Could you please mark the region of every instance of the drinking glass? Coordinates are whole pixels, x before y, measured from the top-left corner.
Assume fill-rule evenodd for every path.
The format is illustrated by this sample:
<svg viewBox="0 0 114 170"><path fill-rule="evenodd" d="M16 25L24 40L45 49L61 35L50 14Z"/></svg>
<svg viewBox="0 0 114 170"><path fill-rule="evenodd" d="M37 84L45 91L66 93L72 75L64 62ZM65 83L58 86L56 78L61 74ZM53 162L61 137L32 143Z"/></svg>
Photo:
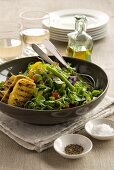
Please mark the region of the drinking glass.
<svg viewBox="0 0 114 170"><path fill-rule="evenodd" d="M48 13L43 11L31 10L27 10L29 11L25 11L20 14L21 23L22 25L22 29L20 33L22 41L23 41L23 54L26 54L28 56L32 56L36 55L36 54L33 49L32 50L31 44L35 43L38 44L43 51L46 52L46 49L42 42L44 41L42 40L49 39L50 37L49 29L50 23L50 17Z"/></svg>
<svg viewBox="0 0 114 170"><path fill-rule="evenodd" d="M21 26L20 24L4 22L0 22L0 63L3 63L10 60L18 58L21 56L22 48L22 44L20 38L19 31L20 33Z"/></svg>

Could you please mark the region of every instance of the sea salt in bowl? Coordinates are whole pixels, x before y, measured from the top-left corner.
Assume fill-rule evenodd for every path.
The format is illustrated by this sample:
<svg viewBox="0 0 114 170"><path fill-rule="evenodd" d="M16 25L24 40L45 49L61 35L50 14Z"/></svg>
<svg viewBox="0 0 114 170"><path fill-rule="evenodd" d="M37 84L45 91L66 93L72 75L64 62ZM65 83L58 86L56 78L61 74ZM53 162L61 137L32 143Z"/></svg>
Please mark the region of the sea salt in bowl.
<svg viewBox="0 0 114 170"><path fill-rule="evenodd" d="M94 119L89 121L85 124L85 128L86 132L94 138L100 140L108 140L113 138L114 136L114 121L103 118L101 119Z"/></svg>

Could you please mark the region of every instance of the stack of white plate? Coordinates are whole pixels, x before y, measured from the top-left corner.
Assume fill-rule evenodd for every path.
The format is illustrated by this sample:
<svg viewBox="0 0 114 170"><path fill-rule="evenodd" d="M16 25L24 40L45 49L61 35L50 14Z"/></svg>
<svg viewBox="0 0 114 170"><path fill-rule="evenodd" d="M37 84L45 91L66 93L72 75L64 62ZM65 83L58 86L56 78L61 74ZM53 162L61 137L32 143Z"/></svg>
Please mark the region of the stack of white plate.
<svg viewBox="0 0 114 170"><path fill-rule="evenodd" d="M55 11L50 13L51 18L50 29L50 33L51 39L57 40L60 41L67 42L68 40L67 34L73 31L74 31L75 27L75 20L74 16L77 14L81 15L85 15L87 18L87 33L92 36L93 40L97 40L102 38L106 36L107 32L107 27L109 19L109 16L105 13L100 11L88 9L66 9L68 10L63 10ZM48 26L46 22L43 23L44 27L49 28L49 24Z"/></svg>

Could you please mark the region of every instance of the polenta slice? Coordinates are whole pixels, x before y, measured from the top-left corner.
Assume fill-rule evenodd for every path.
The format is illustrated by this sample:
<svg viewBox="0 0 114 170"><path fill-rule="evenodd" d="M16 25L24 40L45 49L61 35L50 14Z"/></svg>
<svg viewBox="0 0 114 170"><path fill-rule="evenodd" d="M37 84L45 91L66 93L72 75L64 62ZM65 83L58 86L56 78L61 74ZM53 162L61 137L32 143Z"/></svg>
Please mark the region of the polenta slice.
<svg viewBox="0 0 114 170"><path fill-rule="evenodd" d="M31 99L31 97L36 86L37 85L30 80L28 79L23 78L25 79L22 79L18 80L13 89L13 90L10 95L8 100L8 104L16 106L23 107L26 102Z"/></svg>
<svg viewBox="0 0 114 170"><path fill-rule="evenodd" d="M11 85L14 81L16 77L17 76L13 75L4 83L3 87L5 92L6 91L7 91Z"/></svg>
<svg viewBox="0 0 114 170"><path fill-rule="evenodd" d="M1 99L2 102L7 103L8 103L8 101L10 94L12 91L15 85L18 81L19 80L25 78L23 79L27 79L32 82L33 82L33 80L25 76L20 74L21 75L15 75L17 76L12 75L6 83L5 85L4 83L4 87L5 91L3 97Z"/></svg>
<svg viewBox="0 0 114 170"><path fill-rule="evenodd" d="M2 102L7 103L7 102L9 98L9 96L14 86L11 85L7 91L5 91L3 97L1 99Z"/></svg>

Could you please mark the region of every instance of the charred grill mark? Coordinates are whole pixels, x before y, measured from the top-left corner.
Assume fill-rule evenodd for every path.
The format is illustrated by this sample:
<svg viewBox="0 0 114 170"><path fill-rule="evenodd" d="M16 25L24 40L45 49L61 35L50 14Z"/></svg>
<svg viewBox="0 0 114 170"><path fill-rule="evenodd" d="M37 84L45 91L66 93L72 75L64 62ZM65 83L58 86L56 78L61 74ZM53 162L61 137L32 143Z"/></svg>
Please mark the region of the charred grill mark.
<svg viewBox="0 0 114 170"><path fill-rule="evenodd" d="M31 90L28 89L24 90L20 88L16 89L21 92L25 93L29 94L27 93Z"/></svg>
<svg viewBox="0 0 114 170"><path fill-rule="evenodd" d="M11 86L8 91L10 92L8 93L11 93L13 89L14 86Z"/></svg>
<svg viewBox="0 0 114 170"><path fill-rule="evenodd" d="M30 94L26 96L23 94L24 95L20 94L19 93L18 98L21 97L24 99L24 98L28 98L31 94Z"/></svg>
<svg viewBox="0 0 114 170"><path fill-rule="evenodd" d="M31 91L32 88L35 88L33 87L25 89L18 88L17 90L27 93L30 91Z"/></svg>
<svg viewBox="0 0 114 170"><path fill-rule="evenodd" d="M22 87L32 88L34 86L31 84L26 84L18 83L19 86Z"/></svg>
<svg viewBox="0 0 114 170"><path fill-rule="evenodd" d="M27 92L29 93L21 93L17 95L20 96L26 97L32 94L33 93Z"/></svg>

